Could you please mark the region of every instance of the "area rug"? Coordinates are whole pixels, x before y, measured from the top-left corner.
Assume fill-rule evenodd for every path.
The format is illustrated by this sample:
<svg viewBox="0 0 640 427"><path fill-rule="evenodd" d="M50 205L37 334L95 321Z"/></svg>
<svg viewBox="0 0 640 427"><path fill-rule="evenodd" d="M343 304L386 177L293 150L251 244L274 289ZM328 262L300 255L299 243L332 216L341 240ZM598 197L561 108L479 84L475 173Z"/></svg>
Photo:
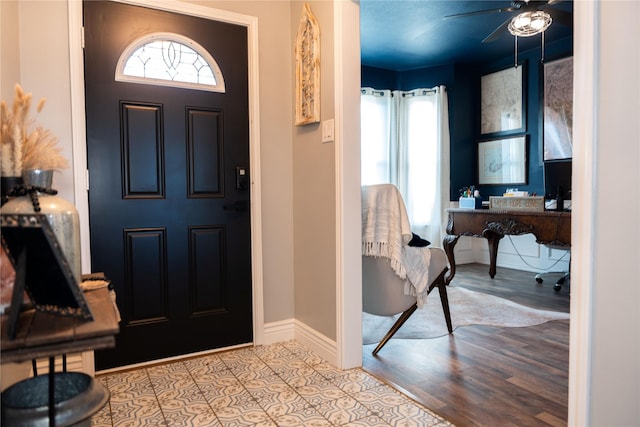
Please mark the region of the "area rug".
<svg viewBox="0 0 640 427"><path fill-rule="evenodd" d="M535 309L515 303L506 299L474 291L460 287L448 287L447 289L453 328L470 325L482 325L506 327L522 327L538 325L553 320L569 319L569 314L560 312ZM392 338L417 339L435 338L448 334L438 291L434 290L423 307L417 310ZM396 320L398 316L378 316L363 312L363 344L370 344L379 342Z"/></svg>

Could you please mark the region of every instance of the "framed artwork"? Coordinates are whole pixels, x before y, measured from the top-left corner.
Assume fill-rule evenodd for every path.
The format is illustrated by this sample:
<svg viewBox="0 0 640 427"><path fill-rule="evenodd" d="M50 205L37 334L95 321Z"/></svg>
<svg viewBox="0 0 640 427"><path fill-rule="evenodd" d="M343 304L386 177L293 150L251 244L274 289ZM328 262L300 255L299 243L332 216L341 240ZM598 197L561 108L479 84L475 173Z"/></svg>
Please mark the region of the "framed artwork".
<svg viewBox="0 0 640 427"><path fill-rule="evenodd" d="M572 126L573 104L573 58L570 57L544 64L544 119L543 159L546 161L572 158Z"/></svg>
<svg viewBox="0 0 640 427"><path fill-rule="evenodd" d="M527 183L526 144L526 135L510 137L482 141L478 143L478 185L494 185L515 184L522 185Z"/></svg>
<svg viewBox="0 0 640 427"><path fill-rule="evenodd" d="M523 66L513 67L481 76L481 135L502 135L525 132L525 110L523 84Z"/></svg>
<svg viewBox="0 0 640 427"><path fill-rule="evenodd" d="M61 316L80 318L86 320L94 320L89 306L46 216L42 214L1 214L0 221L3 248L8 256L15 272L15 279L11 303L8 309L8 335L11 339L15 338L17 320L22 307L24 291L28 293L29 299L37 311L45 312Z"/></svg>
<svg viewBox="0 0 640 427"><path fill-rule="evenodd" d="M310 8L309 4L305 3L302 17L299 24L296 40L295 51L295 85L296 105L295 103L295 125L303 125L320 122L320 36L318 23Z"/></svg>

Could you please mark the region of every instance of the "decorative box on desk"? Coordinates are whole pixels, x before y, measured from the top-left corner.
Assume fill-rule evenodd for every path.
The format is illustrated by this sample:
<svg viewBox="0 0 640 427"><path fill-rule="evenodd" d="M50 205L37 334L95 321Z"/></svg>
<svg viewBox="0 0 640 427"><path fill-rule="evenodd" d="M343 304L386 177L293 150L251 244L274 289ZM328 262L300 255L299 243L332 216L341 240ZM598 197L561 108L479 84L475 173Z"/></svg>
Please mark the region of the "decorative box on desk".
<svg viewBox="0 0 640 427"><path fill-rule="evenodd" d="M480 197L460 197L459 200L459 208L466 209L481 209L482 207L482 198Z"/></svg>
<svg viewBox="0 0 640 427"><path fill-rule="evenodd" d="M545 206L544 197L540 196L524 197L508 197L490 196L489 205L489 209L511 210L526 211L539 211L541 212L545 210Z"/></svg>

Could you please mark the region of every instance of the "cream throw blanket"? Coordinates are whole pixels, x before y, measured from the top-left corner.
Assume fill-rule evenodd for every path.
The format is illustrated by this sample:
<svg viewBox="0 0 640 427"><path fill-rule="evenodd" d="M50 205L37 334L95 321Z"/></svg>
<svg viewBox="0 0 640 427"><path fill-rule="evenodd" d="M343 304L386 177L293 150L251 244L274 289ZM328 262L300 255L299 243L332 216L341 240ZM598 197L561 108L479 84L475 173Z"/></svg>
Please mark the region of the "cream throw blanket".
<svg viewBox="0 0 640 427"><path fill-rule="evenodd" d="M383 257L389 259L393 270L398 277L406 279L404 293L417 297L418 307L422 306L426 299L428 287L430 283L428 272L431 254L429 248L413 247L406 246L412 237L410 225L406 209L401 195L396 187L390 184L362 186L362 254L366 256Z"/></svg>

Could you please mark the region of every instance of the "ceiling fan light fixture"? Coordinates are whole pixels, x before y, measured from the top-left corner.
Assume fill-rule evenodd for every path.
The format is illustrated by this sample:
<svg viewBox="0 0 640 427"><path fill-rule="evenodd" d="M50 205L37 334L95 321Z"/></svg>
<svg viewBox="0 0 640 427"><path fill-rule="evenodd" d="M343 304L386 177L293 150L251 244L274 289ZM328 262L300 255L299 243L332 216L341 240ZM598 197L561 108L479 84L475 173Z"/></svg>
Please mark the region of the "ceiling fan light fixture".
<svg viewBox="0 0 640 427"><path fill-rule="evenodd" d="M526 11L528 12L523 12L515 16L508 25L508 30L512 35L520 37L527 37L544 32L552 23L552 19L550 15L543 11Z"/></svg>

